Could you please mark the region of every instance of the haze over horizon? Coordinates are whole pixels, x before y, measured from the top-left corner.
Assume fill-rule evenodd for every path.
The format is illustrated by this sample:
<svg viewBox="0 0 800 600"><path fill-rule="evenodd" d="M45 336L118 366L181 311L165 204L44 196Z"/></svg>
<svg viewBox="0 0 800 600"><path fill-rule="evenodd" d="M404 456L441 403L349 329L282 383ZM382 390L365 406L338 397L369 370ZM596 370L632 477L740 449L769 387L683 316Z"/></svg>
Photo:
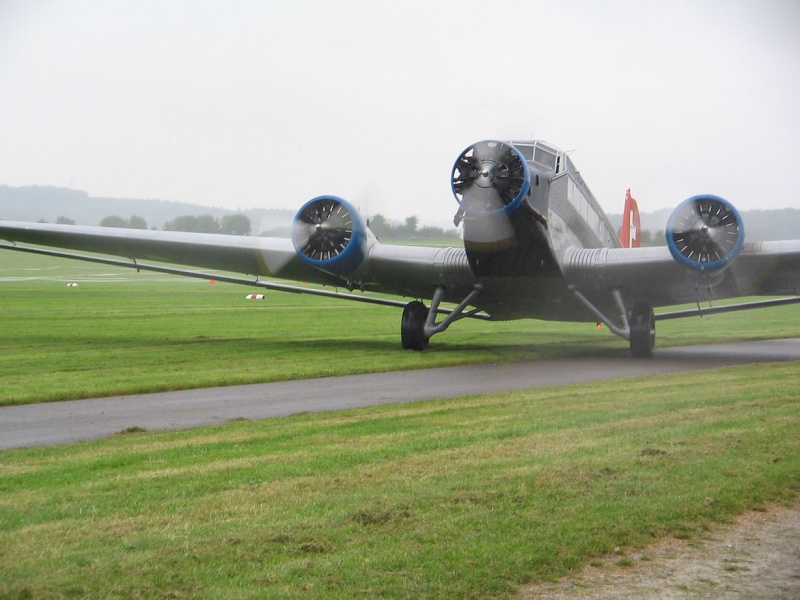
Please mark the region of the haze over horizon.
<svg viewBox="0 0 800 600"><path fill-rule="evenodd" d="M311 197L330 193L348 198L366 214L381 213L394 220L417 214L424 223L449 222L457 206L450 193L449 172L458 153L477 139L545 139L568 151L606 212L620 213L626 187L630 186L643 212L667 208L696 193L716 193L729 199L741 210L799 207L800 62L800 4L792 0L648 2L560 0L535 2L415 1L387 4L362 0L269 2L147 1L54 0L39 2L4 0L0 10L0 184L56 186L84 190L94 197L150 198L228 208L297 208Z"/></svg>

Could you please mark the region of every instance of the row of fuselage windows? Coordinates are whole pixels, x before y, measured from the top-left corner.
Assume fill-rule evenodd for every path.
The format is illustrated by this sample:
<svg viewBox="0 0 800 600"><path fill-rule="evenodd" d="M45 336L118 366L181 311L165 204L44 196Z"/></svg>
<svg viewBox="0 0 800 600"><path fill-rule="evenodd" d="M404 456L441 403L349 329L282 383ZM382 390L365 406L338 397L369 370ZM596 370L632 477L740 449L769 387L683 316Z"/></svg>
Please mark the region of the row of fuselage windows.
<svg viewBox="0 0 800 600"><path fill-rule="evenodd" d="M603 244L610 244L613 238L613 233L608 228L605 221L581 188L575 181L570 173L567 177L567 195L568 201L599 239Z"/></svg>
<svg viewBox="0 0 800 600"><path fill-rule="evenodd" d="M613 232L610 232L605 222L584 191L572 176L576 171L565 154L550 148L536 141L533 145L516 144L515 147L522 153L526 160L540 168L544 168L559 174L567 170L567 193L568 201L596 235L598 239L607 244L613 237Z"/></svg>

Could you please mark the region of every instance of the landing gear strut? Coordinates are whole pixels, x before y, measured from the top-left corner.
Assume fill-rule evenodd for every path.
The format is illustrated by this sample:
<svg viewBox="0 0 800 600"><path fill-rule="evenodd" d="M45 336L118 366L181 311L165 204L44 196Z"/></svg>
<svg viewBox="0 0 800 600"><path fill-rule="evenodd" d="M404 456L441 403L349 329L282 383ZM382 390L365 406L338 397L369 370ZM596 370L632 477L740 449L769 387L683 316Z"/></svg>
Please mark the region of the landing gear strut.
<svg viewBox="0 0 800 600"><path fill-rule="evenodd" d="M637 303L629 314L626 308L620 290L613 290L612 295L619 311L619 318L621 325L616 323L597 308L578 290L574 286L570 286L573 295L583 304L602 322L608 327L611 332L629 341L631 356L635 358L652 358L655 346L655 317L652 307L645 303Z"/></svg>
<svg viewBox="0 0 800 600"><path fill-rule="evenodd" d="M445 330L454 322L463 318L475 316L481 309L464 310L483 289L480 285L476 285L473 289L454 310L439 308L446 291L444 287L437 287L434 293L430 308L426 307L421 301L412 301L405 306L402 317L401 326L401 339L403 349L408 349L421 351L429 348L429 341L432 336ZM436 316L439 312L448 315L441 321L436 323Z"/></svg>

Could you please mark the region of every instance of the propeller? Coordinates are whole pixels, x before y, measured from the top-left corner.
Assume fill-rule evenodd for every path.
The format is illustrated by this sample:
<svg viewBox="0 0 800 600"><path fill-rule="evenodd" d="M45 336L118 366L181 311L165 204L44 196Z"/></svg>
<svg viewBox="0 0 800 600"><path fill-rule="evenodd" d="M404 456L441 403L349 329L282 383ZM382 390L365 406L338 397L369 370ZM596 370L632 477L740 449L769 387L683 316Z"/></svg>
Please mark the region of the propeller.
<svg viewBox="0 0 800 600"><path fill-rule="evenodd" d="M451 177L451 188L461 208L458 218L463 217L465 238L469 241L486 243L502 241L514 236L514 229L508 217L523 201L530 187L530 173L525 157L513 146L505 142L486 140L471 145L460 154L454 164Z"/></svg>
<svg viewBox="0 0 800 600"><path fill-rule="evenodd" d="M475 213L511 212L519 206L528 190L530 183L530 174L526 161L520 152L511 145L503 142L487 140L472 145L461 153L455 163L452 173L452 188L457 200L465 210Z"/></svg>
<svg viewBox="0 0 800 600"><path fill-rule="evenodd" d="M364 256L365 228L355 209L344 200L335 196L321 196L308 201L298 212L292 226L292 239L296 250L301 258L315 267L341 274L357 268Z"/></svg>
<svg viewBox="0 0 800 600"><path fill-rule="evenodd" d="M683 265L698 271L710 271L717 270L725 266L738 255L744 240L744 230L740 215L733 205L723 198L712 195L699 195L688 199L676 207L669 219L666 232L667 243L672 256Z"/></svg>

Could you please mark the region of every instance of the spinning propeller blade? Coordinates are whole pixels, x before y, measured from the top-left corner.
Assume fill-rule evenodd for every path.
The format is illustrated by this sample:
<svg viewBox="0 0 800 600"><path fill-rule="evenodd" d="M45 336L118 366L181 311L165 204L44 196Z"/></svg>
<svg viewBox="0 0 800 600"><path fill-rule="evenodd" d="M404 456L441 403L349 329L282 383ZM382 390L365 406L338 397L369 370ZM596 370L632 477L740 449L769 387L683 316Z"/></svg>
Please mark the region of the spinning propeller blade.
<svg viewBox="0 0 800 600"><path fill-rule="evenodd" d="M741 248L744 238L744 231L739 213L732 204L720 197L711 195L693 196L678 206L670 217L667 227L666 236L669 249L676 260L694 270L702 271L719 269L724 266L736 256Z"/></svg>

